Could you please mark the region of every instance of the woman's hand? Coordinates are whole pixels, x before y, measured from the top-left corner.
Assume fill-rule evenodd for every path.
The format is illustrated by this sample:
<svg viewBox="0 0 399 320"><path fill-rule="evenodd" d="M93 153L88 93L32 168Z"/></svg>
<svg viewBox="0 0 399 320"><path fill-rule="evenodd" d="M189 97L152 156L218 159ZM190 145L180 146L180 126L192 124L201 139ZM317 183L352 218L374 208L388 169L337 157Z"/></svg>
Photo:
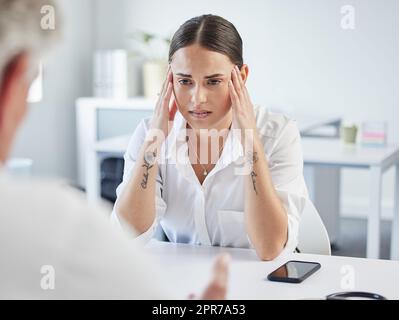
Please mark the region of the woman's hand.
<svg viewBox="0 0 399 320"><path fill-rule="evenodd" d="M232 103L233 115L233 120L239 129L243 131L247 129L251 129L256 131L256 120L254 112L253 106L250 100L249 94L242 79L239 69L236 65L232 70L231 77L232 78L229 82L229 88L230 98Z"/></svg>
<svg viewBox="0 0 399 320"><path fill-rule="evenodd" d="M174 120L175 115L177 111L177 107L173 90L173 75L170 66L168 68L166 79L164 83L157 102L152 119L150 125L150 129L157 130L161 130L163 133L165 139L168 136Z"/></svg>

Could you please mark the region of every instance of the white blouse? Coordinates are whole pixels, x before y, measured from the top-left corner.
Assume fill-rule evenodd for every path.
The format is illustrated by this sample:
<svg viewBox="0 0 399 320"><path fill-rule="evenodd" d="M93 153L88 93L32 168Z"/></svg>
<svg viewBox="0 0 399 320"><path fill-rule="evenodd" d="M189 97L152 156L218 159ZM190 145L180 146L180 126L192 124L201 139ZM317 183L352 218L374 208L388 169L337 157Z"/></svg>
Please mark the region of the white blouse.
<svg viewBox="0 0 399 320"><path fill-rule="evenodd" d="M192 167L187 154L188 147L185 139L179 139L178 135L186 128L186 121L178 111L171 131L161 149L162 164L160 164L156 180L156 217L152 226L138 238L147 243L153 236L157 227L161 227L171 242L246 248L252 248L245 225L244 210L245 192L244 188L245 176L238 174L243 163L243 148L238 137L230 132L227 137L222 153L214 168L210 171L201 185ZM308 194L303 175L303 158L299 131L295 122L280 114L272 113L261 107L254 107L258 130L266 155L272 180L278 195L286 208L288 220L288 240L284 249L293 252L297 246L298 228L301 214L308 198ZM124 156L125 164L123 181L117 188L118 198L131 176L133 168L147 132L150 119L143 119L135 131ZM121 226L121 222L114 208L112 215L113 222Z"/></svg>

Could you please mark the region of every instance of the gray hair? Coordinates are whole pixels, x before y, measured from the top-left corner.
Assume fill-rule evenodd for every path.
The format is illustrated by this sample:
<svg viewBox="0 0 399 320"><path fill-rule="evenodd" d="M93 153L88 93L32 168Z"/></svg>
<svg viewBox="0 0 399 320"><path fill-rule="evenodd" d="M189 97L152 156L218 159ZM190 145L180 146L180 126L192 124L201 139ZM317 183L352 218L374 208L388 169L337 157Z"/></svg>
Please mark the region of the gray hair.
<svg viewBox="0 0 399 320"><path fill-rule="evenodd" d="M57 14L56 4L55 0L0 0L0 85L2 81L4 70L14 57L22 53L27 53L29 57L31 65L27 77L31 80L37 67L39 61L56 41L60 38L59 25L59 17ZM51 29L44 27L43 21L46 17L46 10L51 9L54 14L55 27Z"/></svg>

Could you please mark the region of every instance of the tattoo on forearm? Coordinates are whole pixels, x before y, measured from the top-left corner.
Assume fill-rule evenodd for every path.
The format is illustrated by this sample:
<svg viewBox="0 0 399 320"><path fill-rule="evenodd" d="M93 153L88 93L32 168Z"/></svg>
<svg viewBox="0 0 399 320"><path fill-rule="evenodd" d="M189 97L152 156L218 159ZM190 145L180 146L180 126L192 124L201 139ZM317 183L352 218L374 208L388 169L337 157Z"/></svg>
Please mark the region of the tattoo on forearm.
<svg viewBox="0 0 399 320"><path fill-rule="evenodd" d="M258 154L257 152L249 152L248 154L248 158L251 165L252 167L259 159ZM258 194L256 186L256 179L257 175L255 172L253 166L250 175L252 180L253 188L257 196L257 194Z"/></svg>
<svg viewBox="0 0 399 320"><path fill-rule="evenodd" d="M146 172L143 174L143 178L141 183L141 187L144 189L148 188L147 187L149 174L149 170L154 166L154 161L156 157L156 152L146 152L143 159L144 160L144 164L141 166L146 168Z"/></svg>
<svg viewBox="0 0 399 320"><path fill-rule="evenodd" d="M253 170L250 175L251 175L251 177L253 185L254 190L257 196L258 192L257 194L256 183L256 179L257 175Z"/></svg>

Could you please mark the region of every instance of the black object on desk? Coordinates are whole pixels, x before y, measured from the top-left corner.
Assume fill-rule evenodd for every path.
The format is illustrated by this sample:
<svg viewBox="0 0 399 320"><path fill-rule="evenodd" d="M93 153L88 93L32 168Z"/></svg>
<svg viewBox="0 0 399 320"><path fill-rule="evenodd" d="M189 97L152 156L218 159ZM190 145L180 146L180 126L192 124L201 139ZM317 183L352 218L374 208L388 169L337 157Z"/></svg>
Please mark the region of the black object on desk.
<svg viewBox="0 0 399 320"><path fill-rule="evenodd" d="M327 300L347 300L358 299L377 300L387 300L387 298L381 295L375 293L358 291L349 291L347 292L340 292L331 294L326 297Z"/></svg>
<svg viewBox="0 0 399 320"><path fill-rule="evenodd" d="M292 260L287 262L275 270L267 276L267 279L271 281L285 282L294 283L300 283L318 270L319 270L321 266L320 263L316 262L302 261Z"/></svg>

